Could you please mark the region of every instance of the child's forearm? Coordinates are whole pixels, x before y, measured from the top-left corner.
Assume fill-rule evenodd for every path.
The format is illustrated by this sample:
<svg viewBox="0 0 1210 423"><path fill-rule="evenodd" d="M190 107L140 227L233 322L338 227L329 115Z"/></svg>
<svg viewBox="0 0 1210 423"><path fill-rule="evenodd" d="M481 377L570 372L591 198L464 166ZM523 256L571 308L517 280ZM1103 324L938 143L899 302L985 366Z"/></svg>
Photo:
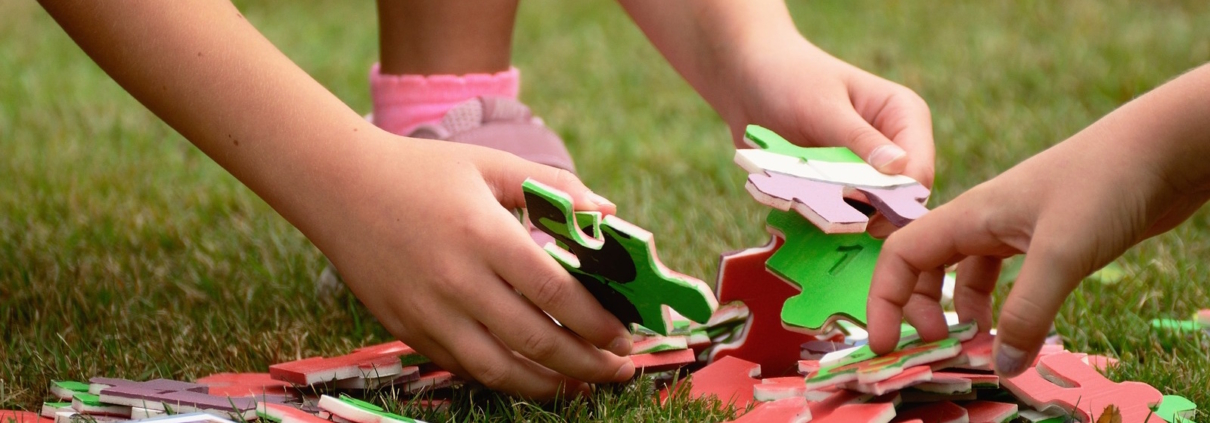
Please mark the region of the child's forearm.
<svg viewBox="0 0 1210 423"><path fill-rule="evenodd" d="M288 59L250 25L231 3L214 1L178 1L66 2L43 0L43 6L92 59L134 97L261 196L288 219L303 228L299 221L317 214L304 211L300 207L317 207L303 198L342 192L340 188L354 172L344 172L369 151L376 130Z"/></svg>
<svg viewBox="0 0 1210 423"><path fill-rule="evenodd" d="M733 99L730 92L741 70L734 67L742 63L739 57L745 54L754 54L754 50L787 48L787 43L801 42L805 46L810 46L798 33L784 2L775 0L746 1L714 0L670 0L666 1L620 0L621 4L653 44L677 71L726 119Z"/></svg>

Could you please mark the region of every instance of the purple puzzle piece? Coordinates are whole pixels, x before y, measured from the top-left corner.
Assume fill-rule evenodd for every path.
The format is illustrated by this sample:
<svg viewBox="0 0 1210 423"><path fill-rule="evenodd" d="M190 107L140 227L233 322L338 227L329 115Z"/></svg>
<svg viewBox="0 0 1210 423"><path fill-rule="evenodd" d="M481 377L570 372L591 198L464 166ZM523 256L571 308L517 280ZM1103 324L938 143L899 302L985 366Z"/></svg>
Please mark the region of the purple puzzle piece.
<svg viewBox="0 0 1210 423"><path fill-rule="evenodd" d="M760 203L785 211L793 209L826 233L863 233L869 218L844 201L844 186L836 184L802 178L770 171L765 174L750 174L746 186L749 192Z"/></svg>
<svg viewBox="0 0 1210 423"><path fill-rule="evenodd" d="M930 191L922 185L914 184L887 188L854 187L859 191L865 194L870 203L896 227L902 227L924 215L929 210L921 203L930 196Z"/></svg>
<svg viewBox="0 0 1210 423"><path fill-rule="evenodd" d="M746 188L757 201L786 212L792 208L826 233L860 233L865 231L869 218L844 201L846 197L856 200L864 199L896 226L901 227L927 213L928 209L920 203L929 197L930 190L919 184L904 185L886 188L860 187L803 178L766 170L765 174L750 174Z"/></svg>
<svg viewBox="0 0 1210 423"><path fill-rule="evenodd" d="M163 392L176 391L188 391L200 393L208 393L208 387L204 385L194 383L165 379L155 379L148 381L135 381L119 378L97 377L89 378L90 388L91 392L94 386L103 389L107 387L135 387ZM99 390L93 393L99 395Z"/></svg>

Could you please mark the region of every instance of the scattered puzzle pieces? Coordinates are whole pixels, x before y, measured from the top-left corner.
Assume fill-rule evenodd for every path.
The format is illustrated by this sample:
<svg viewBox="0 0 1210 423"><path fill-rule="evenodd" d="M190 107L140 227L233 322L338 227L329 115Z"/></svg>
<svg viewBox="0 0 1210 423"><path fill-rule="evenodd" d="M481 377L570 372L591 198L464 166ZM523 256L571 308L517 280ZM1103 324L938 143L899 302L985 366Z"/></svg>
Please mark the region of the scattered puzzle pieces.
<svg viewBox="0 0 1210 423"><path fill-rule="evenodd" d="M786 300L799 292L766 269L764 264L784 242L774 235L766 246L725 254L721 258L716 287L719 301L725 303L739 301L747 306L749 313L747 323L737 339L717 346L712 350L709 359L713 361L726 356L733 356L757 363L769 375L783 375L793 370L800 355L796 347L804 343L814 341L814 336L787 331L782 325L781 310Z"/></svg>
<svg viewBox="0 0 1210 423"><path fill-rule="evenodd" d="M866 321L866 304L875 263L883 242L864 234L847 234L827 235L795 213L771 211L767 220L770 230L780 233L786 243L769 258L766 265L769 270L786 281L800 287L801 293L786 300L782 310L782 320L790 329L811 333L819 333L826 330L835 319L842 318L864 325Z"/></svg>
<svg viewBox="0 0 1210 423"><path fill-rule="evenodd" d="M1101 415L1107 406L1115 404L1121 411L1123 421L1143 422L1151 412L1151 407L1161 404L1162 395L1154 388L1141 382L1127 382L1117 383L1110 381L1080 359L1077 355L1069 353L1059 353L1043 357L1035 368L1026 371L1017 377L1001 380L1001 384L1009 389L1017 398L1035 408L1042 409L1053 406L1078 412L1083 421L1089 421L1092 417Z"/></svg>
<svg viewBox="0 0 1210 423"><path fill-rule="evenodd" d="M544 248L574 276L611 312L625 325L638 324L662 335L668 335L671 322L665 304L695 322L706 323L718 306L712 290L702 281L669 270L659 261L651 233L616 217L589 213L574 213L569 195L531 179L523 184L529 218L538 228L554 237L559 245L549 244ZM582 233L582 228L590 228L591 235Z"/></svg>

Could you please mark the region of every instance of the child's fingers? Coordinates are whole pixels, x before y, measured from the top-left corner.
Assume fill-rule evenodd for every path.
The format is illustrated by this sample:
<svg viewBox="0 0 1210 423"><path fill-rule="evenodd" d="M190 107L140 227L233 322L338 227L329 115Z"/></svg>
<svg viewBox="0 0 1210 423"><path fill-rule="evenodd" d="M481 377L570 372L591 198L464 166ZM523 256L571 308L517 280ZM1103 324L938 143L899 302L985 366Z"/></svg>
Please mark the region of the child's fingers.
<svg viewBox="0 0 1210 423"><path fill-rule="evenodd" d="M940 209L892 234L885 242L874 270L867 307L867 318L870 335L870 346L876 353L886 353L894 348L898 340L900 322L903 318L904 308L915 294L922 274L927 270L939 270L959 253L951 240L954 235L948 232L953 228L933 222L944 222L945 218L930 219L939 213ZM930 235L930 231L939 231Z"/></svg>
<svg viewBox="0 0 1210 423"><path fill-rule="evenodd" d="M948 336L947 324L940 302L941 289L945 272L941 269L933 269L921 272L910 298L903 308L904 316L908 323L914 327L922 338L928 341L932 341L942 339Z"/></svg>
<svg viewBox="0 0 1210 423"><path fill-rule="evenodd" d="M599 211L606 214L616 213L616 205L587 188L576 175L568 171L527 161L504 153L492 152L482 152L493 154L485 159L493 161L491 166L480 166L480 170L485 178L492 186L499 202L507 208L522 208L525 204L522 184L528 177L560 190L570 195L577 210Z"/></svg>
<svg viewBox="0 0 1210 423"><path fill-rule="evenodd" d="M1079 237L1076 233L1056 235L1060 231L1049 231L1039 230L1033 237L1019 277L1008 295L1000 312L994 352L996 371L1003 376L1015 376L1028 367L1042 344L1060 307L1070 292L1086 273L1081 267L1087 251L1077 244L1083 241L1071 239Z"/></svg>
<svg viewBox="0 0 1210 423"><path fill-rule="evenodd" d="M512 393L524 397L538 399L548 399L563 394L586 393L589 388L584 382L578 381L536 364L510 350L476 321L470 320L464 315L449 314L444 316L434 316L434 326L448 329L433 335L452 355L466 375L491 389Z"/></svg>
<svg viewBox="0 0 1210 423"><path fill-rule="evenodd" d="M992 312L992 294L996 286L1002 263L1002 258L988 256L971 256L962 261L958 268L953 300L956 311L961 321L977 321L980 331L988 331L993 327Z"/></svg>
<svg viewBox="0 0 1210 423"><path fill-rule="evenodd" d="M935 152L930 108L927 103L910 89L870 75L870 78L862 78L850 87L849 94L858 113L894 145L906 152L903 168L900 172L890 172L891 169L881 170L886 173L901 173L915 179L927 187L932 187L934 176L934 160ZM872 150L857 153L877 168L874 162L877 150L883 144L877 144Z"/></svg>
<svg viewBox="0 0 1210 423"><path fill-rule="evenodd" d="M515 231L502 231L499 235L484 239L495 256L490 260L490 265L495 272L536 306L548 313L566 327L582 337L591 344L619 355L628 355L631 347L631 338L629 333L616 317L604 309L601 305L580 283L542 249L536 247L525 232L519 229Z"/></svg>
<svg viewBox="0 0 1210 423"><path fill-rule="evenodd" d="M847 147L879 171L888 174L900 174L905 170L909 159L906 151L901 147L893 143L889 138L868 122L854 109L847 107L842 107L834 110L830 117L826 119L816 119L818 126L816 130L824 143L830 145L838 145Z"/></svg>

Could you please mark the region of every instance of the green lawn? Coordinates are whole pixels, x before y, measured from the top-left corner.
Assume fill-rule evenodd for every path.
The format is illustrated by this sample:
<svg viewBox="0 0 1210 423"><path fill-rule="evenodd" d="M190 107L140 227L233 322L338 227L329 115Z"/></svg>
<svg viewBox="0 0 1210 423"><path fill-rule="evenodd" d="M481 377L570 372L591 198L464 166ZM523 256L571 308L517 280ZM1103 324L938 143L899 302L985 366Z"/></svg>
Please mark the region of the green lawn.
<svg viewBox="0 0 1210 423"><path fill-rule="evenodd" d="M316 299L311 284L324 259L306 239L253 194L132 99L91 62L32 0L0 1L0 335L0 408L36 409L52 379L84 379L93 376L194 378L221 371L262 371L271 363L320 354L336 354L390 338L355 301ZM843 59L917 90L932 106L938 152L936 205L1086 126L1110 110L1187 69L1210 60L1210 2L1167 1L953 2L812 1L792 4L799 27L813 41ZM671 267L712 281L720 252L764 243L763 210L743 190L744 173L731 163L729 133L720 120L666 64L614 3L531 0L522 3L514 60L524 73L523 98L567 140L585 182L620 206L619 215L656 233L662 259ZM1210 411L1210 338L1160 336L1149 331L1148 319L1186 316L1209 305L1210 214L1202 212L1172 233L1144 243L1120 260L1128 276L1115 286L1086 282L1068 300L1056 324L1071 349L1106 354L1123 359L1113 378L1146 381L1167 394L1181 394ZM369 111L366 73L377 52L373 2L310 1L242 4L245 15L295 61L357 110ZM700 404L659 410L643 395L649 384L604 389L593 401L542 407L480 392L463 392L454 413L457 420L718 420Z"/></svg>

